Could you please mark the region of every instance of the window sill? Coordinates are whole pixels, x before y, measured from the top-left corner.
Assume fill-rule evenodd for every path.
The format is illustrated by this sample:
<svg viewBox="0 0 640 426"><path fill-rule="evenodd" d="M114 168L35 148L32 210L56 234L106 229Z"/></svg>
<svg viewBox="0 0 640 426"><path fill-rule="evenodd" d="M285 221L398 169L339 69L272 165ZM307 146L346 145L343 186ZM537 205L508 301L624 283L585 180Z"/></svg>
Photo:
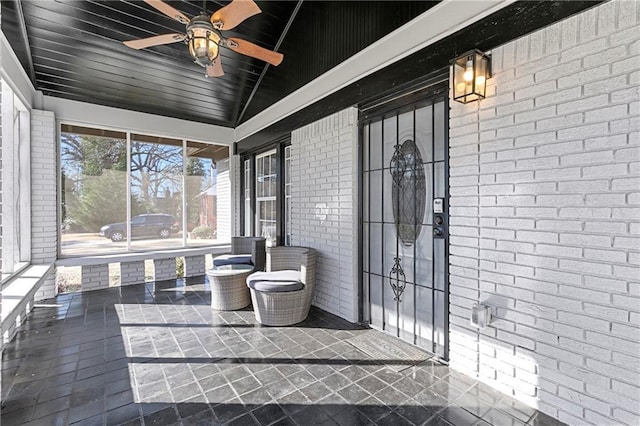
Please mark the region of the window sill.
<svg viewBox="0 0 640 426"><path fill-rule="evenodd" d="M31 308L30 304L36 292L40 287L44 280L54 265L48 265L28 265L22 268L20 273L13 274L11 278L7 280L2 291L2 313L1 317L2 325L2 329L5 341L12 338L12 334L23 318L23 314L27 313Z"/></svg>
<svg viewBox="0 0 640 426"><path fill-rule="evenodd" d="M216 255L230 253L230 244L224 244L225 245L191 248L182 248L166 250L149 251L141 252L132 252L117 254L98 255L77 257L59 258L55 263L56 266L81 266L96 265L108 263L116 263L140 261L150 259L158 259L187 256L196 256L209 254Z"/></svg>
<svg viewBox="0 0 640 426"><path fill-rule="evenodd" d="M16 270L10 273L2 273L1 276L0 285L0 289L4 289L4 287L27 268L30 264L27 262L22 262L17 265Z"/></svg>

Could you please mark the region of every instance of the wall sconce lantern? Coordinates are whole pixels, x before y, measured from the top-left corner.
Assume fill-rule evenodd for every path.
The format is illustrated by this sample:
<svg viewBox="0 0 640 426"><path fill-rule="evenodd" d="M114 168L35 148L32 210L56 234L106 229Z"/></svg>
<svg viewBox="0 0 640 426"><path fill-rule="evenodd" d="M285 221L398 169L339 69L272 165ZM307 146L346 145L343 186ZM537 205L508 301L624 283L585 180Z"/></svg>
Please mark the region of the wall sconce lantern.
<svg viewBox="0 0 640 426"><path fill-rule="evenodd" d="M478 50L472 50L460 56L453 61L453 97L455 101L466 103L485 98L486 88L486 80L491 77L490 57Z"/></svg>

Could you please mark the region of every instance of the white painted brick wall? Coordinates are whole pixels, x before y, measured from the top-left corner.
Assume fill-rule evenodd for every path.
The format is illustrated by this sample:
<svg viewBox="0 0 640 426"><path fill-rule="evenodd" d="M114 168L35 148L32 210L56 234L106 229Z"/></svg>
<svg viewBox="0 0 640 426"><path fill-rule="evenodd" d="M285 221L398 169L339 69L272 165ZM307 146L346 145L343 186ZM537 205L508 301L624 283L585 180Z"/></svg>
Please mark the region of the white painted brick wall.
<svg viewBox="0 0 640 426"><path fill-rule="evenodd" d="M233 177L231 177L229 160L222 160L217 163L217 189L216 206L217 240L224 242L229 242L231 238L231 180Z"/></svg>
<svg viewBox="0 0 640 426"><path fill-rule="evenodd" d="M154 276L155 281L160 281L167 280L176 279L177 276L176 271L176 258L169 258L167 259L153 259L154 267Z"/></svg>
<svg viewBox="0 0 640 426"><path fill-rule="evenodd" d="M142 259L142 261L122 262L120 264L120 285L123 286L144 283L145 281L145 263Z"/></svg>
<svg viewBox="0 0 640 426"><path fill-rule="evenodd" d="M0 271L2 271L2 237L3 233L2 226L2 175L1 171L2 167L2 125L1 127L2 119L1 107L2 103L2 81L0 78ZM3 339L0 339L0 355L2 352L4 347L4 343ZM2 298L0 293L0 319L2 316ZM2 328L1 320L0 322L0 336L4 336L4 331ZM0 379L0 392L2 391L1 378ZM1 62L1 51L0 54L0 64Z"/></svg>
<svg viewBox="0 0 640 426"><path fill-rule="evenodd" d="M472 375L569 424L640 424L640 119L638 113L640 93L640 5L633 1L611 1L493 50L493 76L489 81L487 99L466 105L452 102L450 127L451 221L451 367ZM498 319L481 332L469 325L470 307L479 300L495 307Z"/></svg>
<svg viewBox="0 0 640 426"><path fill-rule="evenodd" d="M243 201L243 198L240 192L240 188L242 187L242 167L239 155L231 155L230 159L232 174L232 188L236 189L237 193L232 195L233 203L233 218L231 235L240 235L241 223L241 205Z"/></svg>
<svg viewBox="0 0 640 426"><path fill-rule="evenodd" d="M32 264L51 264L57 259L57 154L56 124L54 115L51 111L31 110L31 212L32 216L31 235ZM36 294L35 299L39 300L52 297L58 293L55 284L55 267Z"/></svg>
<svg viewBox="0 0 640 426"><path fill-rule="evenodd" d="M190 277L197 276L205 274L205 260L206 260L204 255L200 255L196 256L184 256L184 277Z"/></svg>
<svg viewBox="0 0 640 426"><path fill-rule="evenodd" d="M292 244L315 248L319 255L315 294L313 304L327 311L353 322L357 321L357 288L358 278L356 254L358 250L357 219L357 109L350 108L294 131L291 138L292 211Z"/></svg>
<svg viewBox="0 0 640 426"><path fill-rule="evenodd" d="M101 264L99 265L83 265L81 271L81 275L82 291L88 291L92 290L105 289L109 287L109 271L108 264Z"/></svg>
<svg viewBox="0 0 640 426"><path fill-rule="evenodd" d="M3 266L2 259L2 240L3 230L2 223L3 225L2 206L2 193L3 189L2 182L2 172L1 174L2 166L2 159L3 161L2 152L2 129L1 125L2 121L2 111L0 107L0 272ZM2 105L2 86L3 82L0 78L0 106ZM0 296L0 314L1 312L1 298ZM1 55L0 60L1 62Z"/></svg>

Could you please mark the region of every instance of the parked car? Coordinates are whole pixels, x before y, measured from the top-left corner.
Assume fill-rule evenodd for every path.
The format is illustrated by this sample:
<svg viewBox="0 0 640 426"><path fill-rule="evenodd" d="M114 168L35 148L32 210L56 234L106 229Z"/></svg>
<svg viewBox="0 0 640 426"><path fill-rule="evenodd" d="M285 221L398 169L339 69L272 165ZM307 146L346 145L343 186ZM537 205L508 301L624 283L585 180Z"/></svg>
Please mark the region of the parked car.
<svg viewBox="0 0 640 426"><path fill-rule="evenodd" d="M133 217L131 220L131 234L132 238L151 238L155 237L164 238L168 238L172 234L178 231L178 223L173 216L166 214L142 214ZM126 238L126 223L114 223L103 226L100 231L100 235L110 239L115 242L121 241Z"/></svg>

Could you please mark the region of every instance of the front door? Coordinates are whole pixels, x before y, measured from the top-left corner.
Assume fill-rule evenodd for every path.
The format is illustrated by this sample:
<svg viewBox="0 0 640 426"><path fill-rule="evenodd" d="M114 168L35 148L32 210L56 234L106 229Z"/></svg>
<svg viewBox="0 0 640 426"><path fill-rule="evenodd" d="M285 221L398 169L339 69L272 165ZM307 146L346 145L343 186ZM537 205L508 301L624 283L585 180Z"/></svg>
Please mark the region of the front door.
<svg viewBox="0 0 640 426"><path fill-rule="evenodd" d="M391 334L434 353L444 360L448 360L448 273L447 268L448 246L448 216L447 107L446 93L367 118L361 123L362 133L363 242L362 246L363 284L365 304L364 315L372 327Z"/></svg>

